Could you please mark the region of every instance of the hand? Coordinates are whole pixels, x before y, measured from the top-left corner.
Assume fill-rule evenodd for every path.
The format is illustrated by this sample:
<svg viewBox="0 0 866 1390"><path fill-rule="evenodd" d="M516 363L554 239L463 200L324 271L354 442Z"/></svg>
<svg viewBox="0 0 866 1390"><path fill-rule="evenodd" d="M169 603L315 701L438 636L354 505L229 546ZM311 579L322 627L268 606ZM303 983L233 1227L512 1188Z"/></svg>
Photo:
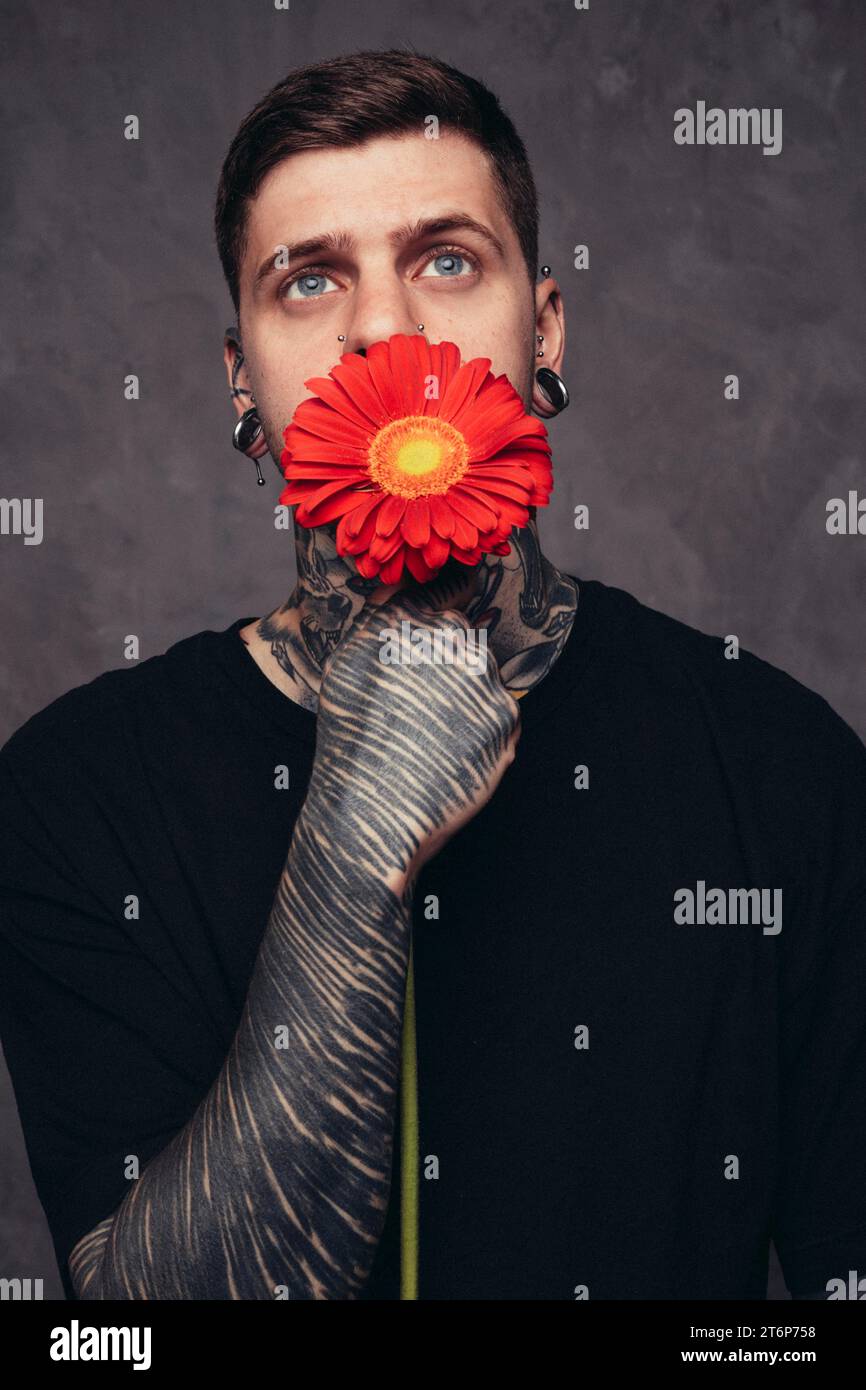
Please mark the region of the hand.
<svg viewBox="0 0 866 1390"><path fill-rule="evenodd" d="M424 606L421 598L398 593L383 603L368 605L324 665L319 696L316 751L310 791L331 835L377 870L400 884L415 876L422 866L488 802L514 757L520 733L519 706L501 682L497 664L489 646L479 651L465 615L453 608L439 612ZM382 635L387 629L401 635L403 621L410 623L409 634L419 627L443 634L446 644L442 664L385 664Z"/></svg>

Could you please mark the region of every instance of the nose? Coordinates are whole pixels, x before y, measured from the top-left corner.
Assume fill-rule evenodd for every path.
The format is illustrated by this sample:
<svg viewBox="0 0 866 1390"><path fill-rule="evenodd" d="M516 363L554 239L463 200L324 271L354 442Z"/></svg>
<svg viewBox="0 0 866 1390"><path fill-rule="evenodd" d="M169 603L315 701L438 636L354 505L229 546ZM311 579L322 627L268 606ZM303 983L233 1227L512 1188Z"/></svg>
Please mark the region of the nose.
<svg viewBox="0 0 866 1390"><path fill-rule="evenodd" d="M345 328L345 340L341 351L356 353L364 358L373 342L383 341L398 333L413 335L425 332L422 316L412 305L413 291L394 269L378 266L360 277L353 298L350 321Z"/></svg>

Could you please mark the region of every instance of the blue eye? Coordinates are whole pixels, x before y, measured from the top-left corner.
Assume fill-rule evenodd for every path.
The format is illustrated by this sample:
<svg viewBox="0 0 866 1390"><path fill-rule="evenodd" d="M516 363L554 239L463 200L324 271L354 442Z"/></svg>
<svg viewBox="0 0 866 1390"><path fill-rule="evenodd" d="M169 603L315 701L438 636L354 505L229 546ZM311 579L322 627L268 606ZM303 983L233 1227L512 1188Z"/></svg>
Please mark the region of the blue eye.
<svg viewBox="0 0 866 1390"><path fill-rule="evenodd" d="M463 254L455 250L443 250L430 258L425 267L422 276L426 276L428 271L433 269L433 278L465 278L468 271L470 275L475 272L477 268L472 260Z"/></svg>
<svg viewBox="0 0 866 1390"><path fill-rule="evenodd" d="M285 298L307 298L320 297L323 292L323 286L331 279L323 273L308 271L289 283L285 291ZM293 295L292 291L299 290L299 295Z"/></svg>

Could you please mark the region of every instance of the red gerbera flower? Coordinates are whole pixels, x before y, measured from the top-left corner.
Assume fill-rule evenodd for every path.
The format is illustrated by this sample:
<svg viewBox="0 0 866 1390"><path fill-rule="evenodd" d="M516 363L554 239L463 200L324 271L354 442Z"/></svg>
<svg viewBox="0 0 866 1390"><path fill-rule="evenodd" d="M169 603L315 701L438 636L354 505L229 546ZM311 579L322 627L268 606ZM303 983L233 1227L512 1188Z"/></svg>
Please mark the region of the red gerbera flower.
<svg viewBox="0 0 866 1390"><path fill-rule="evenodd" d="M418 581L432 580L451 555L466 565L477 565L482 553L508 554L511 528L527 524L530 506L546 506L553 484L545 424L526 414L519 396L504 374L494 378L487 357L461 364L459 349L451 341L432 345L421 335L395 334L370 346L365 356L345 352L327 377L311 378L303 384L316 395L301 402L285 432L281 465L287 482L279 502L297 506L296 520L311 528L337 519L337 553L354 556L359 573L389 585L404 581L404 565Z"/></svg>

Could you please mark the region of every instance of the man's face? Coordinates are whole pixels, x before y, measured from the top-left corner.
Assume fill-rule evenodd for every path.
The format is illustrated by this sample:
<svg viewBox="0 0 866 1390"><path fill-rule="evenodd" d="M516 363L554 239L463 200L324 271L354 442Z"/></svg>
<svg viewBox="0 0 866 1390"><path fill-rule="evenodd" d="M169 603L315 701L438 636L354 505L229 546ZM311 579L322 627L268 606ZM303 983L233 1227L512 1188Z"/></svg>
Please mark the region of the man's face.
<svg viewBox="0 0 866 1390"><path fill-rule="evenodd" d="M356 351L395 333L416 334L421 323L428 341L451 340L465 359L489 356L493 375L505 373L528 409L535 364L536 297L513 225L499 202L486 156L474 143L442 126L439 140L416 133L377 138L347 149L316 149L288 157L270 171L249 211L247 249L240 271L240 322L247 386L252 390L271 454L279 462L283 432L299 403L311 394L303 381L326 374L344 351ZM342 233L346 242L339 247L311 247L273 267L280 248ZM443 218L454 225L433 230L422 224ZM469 218L479 226L462 225Z"/></svg>

